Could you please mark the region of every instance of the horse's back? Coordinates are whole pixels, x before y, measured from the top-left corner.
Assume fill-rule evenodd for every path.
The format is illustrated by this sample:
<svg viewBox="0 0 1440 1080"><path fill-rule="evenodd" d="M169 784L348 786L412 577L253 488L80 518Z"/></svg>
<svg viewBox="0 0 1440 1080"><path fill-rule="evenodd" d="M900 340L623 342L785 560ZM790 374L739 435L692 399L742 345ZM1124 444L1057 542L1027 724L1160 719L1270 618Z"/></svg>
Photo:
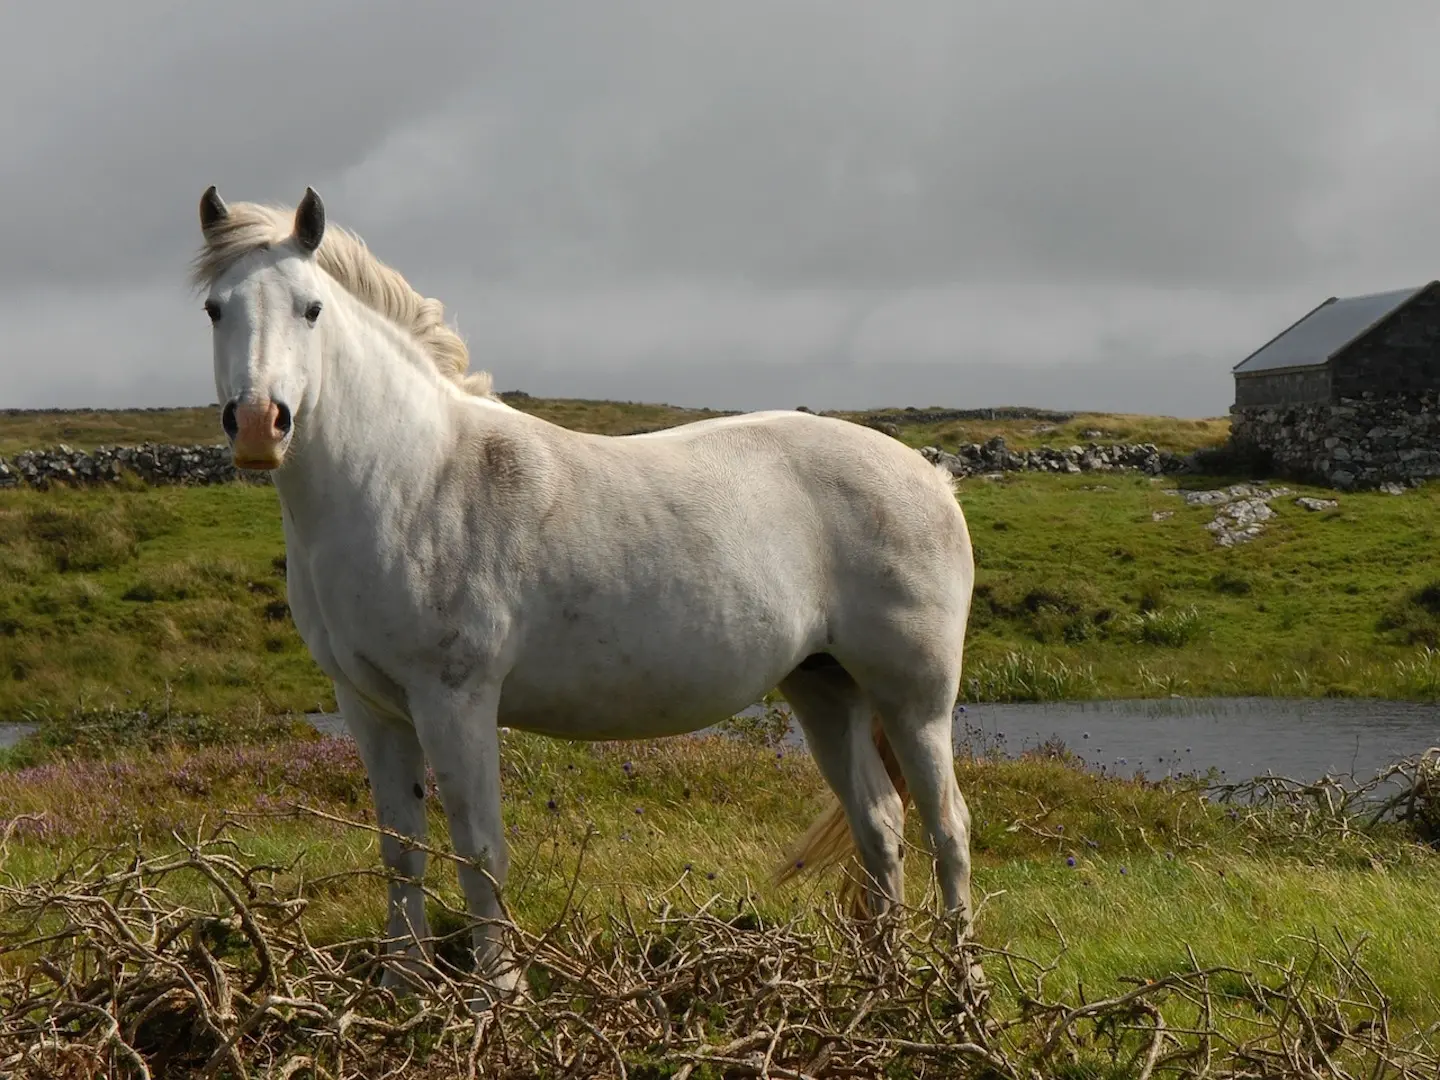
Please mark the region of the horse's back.
<svg viewBox="0 0 1440 1080"><path fill-rule="evenodd" d="M635 504L664 505L668 514L686 515L731 545L742 541L726 534L741 531L764 549L778 573L883 579L893 591L936 593L937 580L953 578L968 597L972 564L969 533L950 478L911 448L876 430L844 420L795 411L772 411L709 419L645 435L616 438L594 437L585 443L585 485L608 514L624 513Z"/></svg>

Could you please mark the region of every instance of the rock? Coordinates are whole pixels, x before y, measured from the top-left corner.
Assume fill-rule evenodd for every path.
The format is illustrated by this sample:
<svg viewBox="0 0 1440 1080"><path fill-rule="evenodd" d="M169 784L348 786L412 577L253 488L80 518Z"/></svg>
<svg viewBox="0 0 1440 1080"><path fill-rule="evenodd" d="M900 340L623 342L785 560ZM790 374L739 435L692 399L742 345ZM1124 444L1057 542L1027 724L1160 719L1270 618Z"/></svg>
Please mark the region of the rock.
<svg viewBox="0 0 1440 1080"><path fill-rule="evenodd" d="M1379 484L1379 490L1384 493L1392 495L1403 495L1406 489L1398 483L1391 481Z"/></svg>
<svg viewBox="0 0 1440 1080"><path fill-rule="evenodd" d="M1274 511L1262 497L1257 496L1239 499L1223 504L1217 511L1216 517L1205 526L1215 534L1217 545L1228 547L1252 541L1263 532L1263 523L1274 516Z"/></svg>
<svg viewBox="0 0 1440 1080"><path fill-rule="evenodd" d="M1338 500L1326 499L1304 496L1296 497L1295 503L1308 511L1317 512L1338 506Z"/></svg>
<svg viewBox="0 0 1440 1080"><path fill-rule="evenodd" d="M1174 511L1152 511L1152 520L1157 522L1169 519L1174 516Z"/></svg>
<svg viewBox="0 0 1440 1080"><path fill-rule="evenodd" d="M1236 484L1226 489L1185 492L1184 497L1188 505L1216 507L1215 518L1205 526L1215 534L1217 544L1227 547L1249 542L1262 534L1265 523L1275 515L1269 503L1272 499L1291 494L1290 489L1283 487L1269 488L1246 484Z"/></svg>

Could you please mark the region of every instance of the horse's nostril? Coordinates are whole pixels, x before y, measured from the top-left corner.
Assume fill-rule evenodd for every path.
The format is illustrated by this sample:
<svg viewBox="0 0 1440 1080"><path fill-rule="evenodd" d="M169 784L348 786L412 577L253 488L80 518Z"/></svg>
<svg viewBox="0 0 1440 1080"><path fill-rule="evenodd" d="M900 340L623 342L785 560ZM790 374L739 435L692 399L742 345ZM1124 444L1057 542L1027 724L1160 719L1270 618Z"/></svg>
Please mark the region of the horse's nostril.
<svg viewBox="0 0 1440 1080"><path fill-rule="evenodd" d="M238 424L236 416L236 404L232 401L226 405L222 413L222 427L229 438L234 439L238 433Z"/></svg>
<svg viewBox="0 0 1440 1080"><path fill-rule="evenodd" d="M277 413L275 421L275 429L284 434L288 434L292 425L291 411L287 406L282 403L277 403Z"/></svg>

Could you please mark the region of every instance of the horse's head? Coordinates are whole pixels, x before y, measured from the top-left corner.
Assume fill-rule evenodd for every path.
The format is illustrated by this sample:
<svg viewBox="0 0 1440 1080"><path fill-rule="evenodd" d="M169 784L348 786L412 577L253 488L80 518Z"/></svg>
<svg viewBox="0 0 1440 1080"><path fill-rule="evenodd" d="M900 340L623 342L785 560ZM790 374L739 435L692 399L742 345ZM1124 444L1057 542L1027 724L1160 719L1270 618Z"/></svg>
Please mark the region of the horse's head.
<svg viewBox="0 0 1440 1080"><path fill-rule="evenodd" d="M319 337L316 328L331 290L314 257L325 233L325 212L320 197L309 187L295 212L293 232L280 243L248 245L225 202L211 185L200 199L200 223L210 249L220 251L228 244L253 247L211 277L204 307L213 325L214 370L219 401L223 403L222 424L231 444L234 463L244 469L274 469L283 464L297 422L301 423L318 392L321 367Z"/></svg>

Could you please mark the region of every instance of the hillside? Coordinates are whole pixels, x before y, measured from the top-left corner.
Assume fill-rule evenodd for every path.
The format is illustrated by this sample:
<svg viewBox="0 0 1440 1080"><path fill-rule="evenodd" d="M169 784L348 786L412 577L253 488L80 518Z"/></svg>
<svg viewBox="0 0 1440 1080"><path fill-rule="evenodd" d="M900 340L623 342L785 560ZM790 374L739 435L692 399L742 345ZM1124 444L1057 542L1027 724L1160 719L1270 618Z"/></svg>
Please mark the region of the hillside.
<svg viewBox="0 0 1440 1080"><path fill-rule="evenodd" d="M1108 413L1052 413L1042 410L1009 410L1027 415L1000 418L956 416L961 413L1004 413L1008 410L966 410L929 407L903 409L891 408L833 413L856 422L894 423L898 439L912 446L982 443L999 434L1014 448L1024 449L1046 445L1063 446L1092 442L1146 442L1180 453L1225 441L1229 426L1228 418L1194 420ZM187 445L216 443L222 440L218 406L144 410L0 410L0 456L63 444L86 451L101 445L131 445L147 442ZM572 429L603 434L620 434L657 429L718 415L720 411L641 403L542 398L513 394L506 398L515 407Z"/></svg>

